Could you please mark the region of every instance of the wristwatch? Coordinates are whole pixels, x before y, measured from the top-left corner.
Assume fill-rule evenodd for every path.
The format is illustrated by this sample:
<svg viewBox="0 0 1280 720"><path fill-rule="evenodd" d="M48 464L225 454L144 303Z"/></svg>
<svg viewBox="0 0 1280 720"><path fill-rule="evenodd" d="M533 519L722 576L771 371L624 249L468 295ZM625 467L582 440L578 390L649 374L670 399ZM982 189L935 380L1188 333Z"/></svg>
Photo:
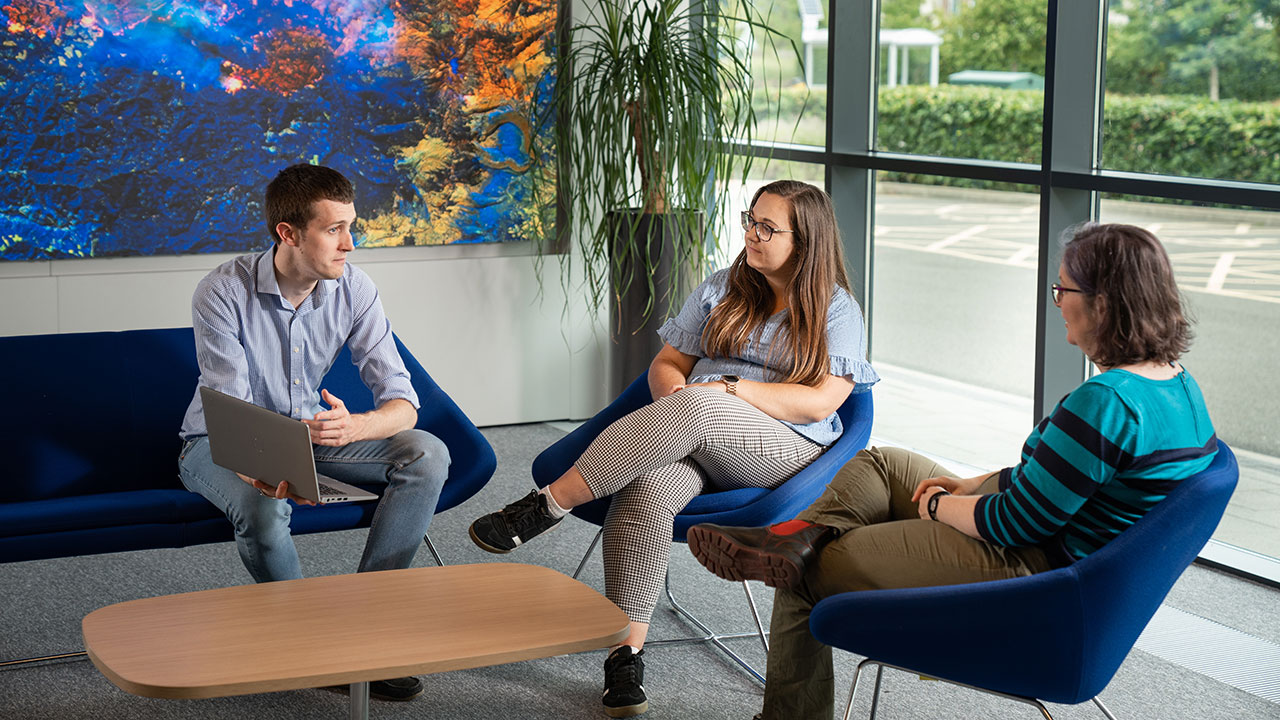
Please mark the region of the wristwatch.
<svg viewBox="0 0 1280 720"><path fill-rule="evenodd" d="M952 494L945 490L942 490L932 495L931 495L927 503L927 511L931 520L937 521L938 519L936 515L939 498L945 495L949 495Z"/></svg>
<svg viewBox="0 0 1280 720"><path fill-rule="evenodd" d="M721 375L720 379L726 386L726 392L730 395L736 396L737 388L737 383L740 381L740 377L736 375Z"/></svg>

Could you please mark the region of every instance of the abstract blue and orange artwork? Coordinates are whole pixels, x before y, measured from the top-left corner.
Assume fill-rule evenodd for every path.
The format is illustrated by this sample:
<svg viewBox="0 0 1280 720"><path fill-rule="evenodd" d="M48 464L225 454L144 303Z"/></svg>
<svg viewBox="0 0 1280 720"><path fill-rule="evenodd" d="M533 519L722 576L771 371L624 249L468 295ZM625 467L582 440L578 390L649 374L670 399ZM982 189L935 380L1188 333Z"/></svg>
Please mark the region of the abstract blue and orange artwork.
<svg viewBox="0 0 1280 720"><path fill-rule="evenodd" d="M0 261L249 251L270 242L262 210L262 192L278 170L300 161L328 165L346 174L356 185L361 247L522 241L538 232L551 194L536 186L530 164L534 129L554 84L554 0L1 0L0 13Z"/></svg>

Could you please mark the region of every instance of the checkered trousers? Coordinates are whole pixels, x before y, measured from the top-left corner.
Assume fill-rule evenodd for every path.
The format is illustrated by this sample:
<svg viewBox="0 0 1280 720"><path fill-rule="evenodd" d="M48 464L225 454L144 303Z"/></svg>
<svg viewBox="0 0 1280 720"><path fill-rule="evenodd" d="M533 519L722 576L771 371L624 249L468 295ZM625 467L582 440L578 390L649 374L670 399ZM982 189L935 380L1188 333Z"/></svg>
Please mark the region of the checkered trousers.
<svg viewBox="0 0 1280 720"><path fill-rule="evenodd" d="M613 495L604 526L603 549L606 595L635 622L648 623L663 583L669 558L675 516L709 484L714 489L778 486L821 455L824 449L740 398L710 389L687 388L618 419L596 437L575 464L596 498Z"/></svg>

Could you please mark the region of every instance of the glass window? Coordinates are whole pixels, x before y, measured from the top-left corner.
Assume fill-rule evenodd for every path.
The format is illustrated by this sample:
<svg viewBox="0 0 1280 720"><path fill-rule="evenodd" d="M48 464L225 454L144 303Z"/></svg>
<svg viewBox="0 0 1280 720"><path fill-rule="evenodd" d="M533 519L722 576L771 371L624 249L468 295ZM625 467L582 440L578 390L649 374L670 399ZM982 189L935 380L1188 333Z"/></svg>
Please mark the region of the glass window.
<svg viewBox="0 0 1280 720"><path fill-rule="evenodd" d="M1106 81L1101 165L1107 169L1159 174L1280 183L1280 105L1280 44L1276 37L1280 6L1246 0L1170 3L1165 0L1112 0L1108 23Z"/></svg>
<svg viewBox="0 0 1280 720"><path fill-rule="evenodd" d="M1039 194L1024 185L1016 191L995 191L882 181L876 184L871 339L872 362L885 381L876 391L875 440L914 448L929 454L988 469L1013 465L1034 421L1032 414Z"/></svg>
<svg viewBox="0 0 1280 720"><path fill-rule="evenodd" d="M1192 208L1154 202L1104 199L1101 204L1101 220L1141 225L1163 240L1187 305L1195 321L1193 345L1182 361L1203 390L1217 434L1236 451L1241 470L1238 487L1214 538L1273 557L1280 557L1280 425L1276 421L1276 398L1280 398L1280 374L1275 373L1275 359L1280 352L1280 334L1266 329L1280 328L1280 213L1236 208Z"/></svg>
<svg viewBox="0 0 1280 720"><path fill-rule="evenodd" d="M751 4L760 21L777 33L769 34L757 29L753 38L744 34L743 43L750 47L751 69L755 95L754 105L757 115L757 140L824 147L826 140L826 97L828 0L783 0L779 2Z"/></svg>
<svg viewBox="0 0 1280 720"><path fill-rule="evenodd" d="M1047 0L986 0L976 3L922 3L912 0L883 0L881 18L876 149L885 151L1013 162L1040 163L1043 110Z"/></svg>

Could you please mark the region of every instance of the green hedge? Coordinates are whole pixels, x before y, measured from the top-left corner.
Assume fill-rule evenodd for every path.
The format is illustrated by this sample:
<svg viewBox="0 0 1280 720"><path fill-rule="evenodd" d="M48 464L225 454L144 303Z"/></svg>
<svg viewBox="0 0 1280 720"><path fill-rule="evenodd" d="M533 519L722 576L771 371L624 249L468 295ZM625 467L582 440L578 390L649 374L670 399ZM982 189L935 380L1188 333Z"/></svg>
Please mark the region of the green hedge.
<svg viewBox="0 0 1280 720"><path fill-rule="evenodd" d="M1107 95L1102 159L1105 168L1158 174L1280 183L1280 105L1224 100L1216 103L1192 97ZM1039 164L1041 151L1042 95L1041 91L1014 91L983 87L942 85L938 87L908 86L880 90L878 148L886 151ZM775 97L767 111L794 118L807 98L802 87L786 90L780 102ZM974 187L997 187L992 183L962 179L892 173L885 178L889 180ZM815 93L808 96L804 114L820 118L825 111L825 96ZM795 138L799 142L822 143L820 138ZM762 103L756 111L767 112Z"/></svg>
<svg viewBox="0 0 1280 720"><path fill-rule="evenodd" d="M1008 90L984 87L942 85L937 87L909 86L882 89L879 95L877 148L884 151L1039 164L1041 152L1041 123L1043 96L1042 91ZM1008 187L1004 184L936 176L922 176L905 173L885 173L884 179L894 181L972 187Z"/></svg>

